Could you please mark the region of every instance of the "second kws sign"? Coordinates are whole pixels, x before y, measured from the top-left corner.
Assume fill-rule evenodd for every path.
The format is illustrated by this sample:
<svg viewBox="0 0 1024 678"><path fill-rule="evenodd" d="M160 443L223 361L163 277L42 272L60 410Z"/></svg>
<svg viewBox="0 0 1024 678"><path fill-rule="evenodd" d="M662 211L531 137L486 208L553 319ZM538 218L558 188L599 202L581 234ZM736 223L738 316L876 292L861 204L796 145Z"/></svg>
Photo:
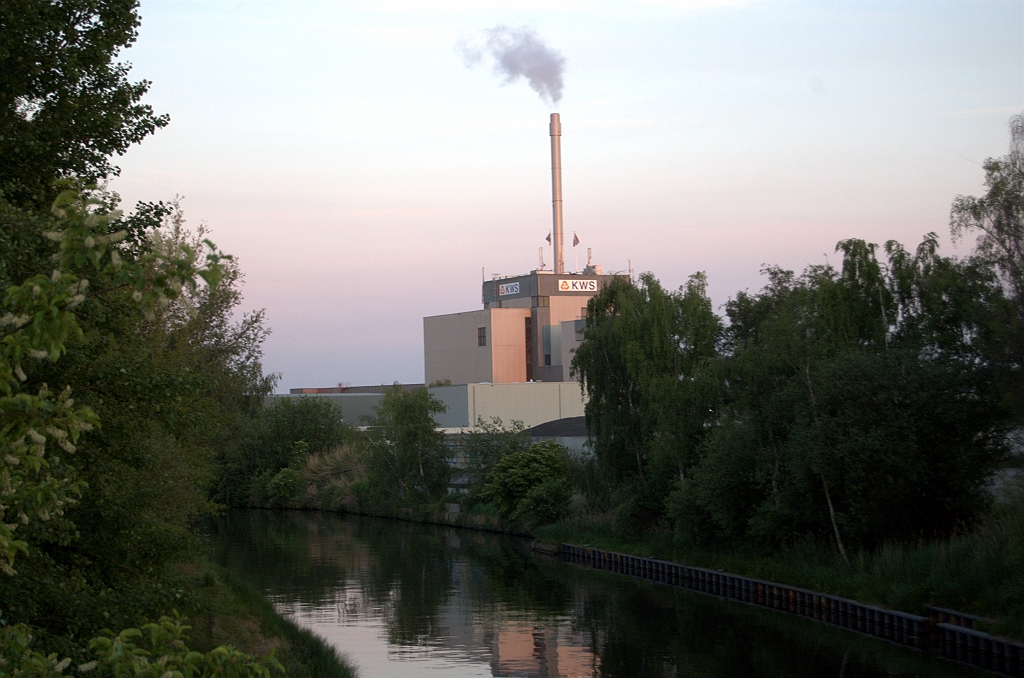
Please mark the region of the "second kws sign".
<svg viewBox="0 0 1024 678"><path fill-rule="evenodd" d="M559 281L558 291L569 292L596 292L598 289L597 280L570 280L564 279Z"/></svg>

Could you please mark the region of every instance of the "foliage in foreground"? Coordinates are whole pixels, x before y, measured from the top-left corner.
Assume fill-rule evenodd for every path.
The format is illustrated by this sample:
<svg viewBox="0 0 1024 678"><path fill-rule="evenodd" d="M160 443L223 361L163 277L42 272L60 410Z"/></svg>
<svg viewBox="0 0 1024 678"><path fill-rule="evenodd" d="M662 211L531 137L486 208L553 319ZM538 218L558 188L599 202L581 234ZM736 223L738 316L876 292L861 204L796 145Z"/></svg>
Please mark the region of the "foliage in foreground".
<svg viewBox="0 0 1024 678"><path fill-rule="evenodd" d="M53 522L53 528L39 535L42 541L69 541L73 525L63 518L67 508L77 502L87 484L77 478L76 470L60 454L73 455L80 435L98 425L100 420L89 406L75 406L69 385L56 395L43 382L36 391L25 388L31 361L57 361L67 350L67 344L84 336L77 309L89 299L119 292L128 295L150 317L153 307L165 308L187 288L195 290L197 277L216 285L222 273L221 255L211 248L205 268L196 268L195 252L186 246L168 254L157 247L134 259L123 259L115 246L127 233L112 228L118 214L104 211L100 201L71 188L60 195L53 207L59 219L54 230L44 234L59 245L52 274L37 274L4 290L0 362L0 412L3 416L0 444L6 450L0 475L5 501L0 509L0 569L11 576L18 552L28 554L30 542L15 535L20 526Z"/></svg>
<svg viewBox="0 0 1024 678"><path fill-rule="evenodd" d="M177 615L173 618L164 616L157 622L115 633L109 630L89 641L88 647L95 659L78 665L73 673L68 671L72 662L70 658L59 659L55 652L47 655L31 648L32 634L30 628L22 624L2 629L0 643L0 678L60 678L77 674L87 674L100 678L129 675L138 678L209 678L213 676L269 678L272 668L283 674L284 669L273 653L260 659L227 646L218 647L205 654L191 650L186 644L190 627L184 624L184 618Z"/></svg>

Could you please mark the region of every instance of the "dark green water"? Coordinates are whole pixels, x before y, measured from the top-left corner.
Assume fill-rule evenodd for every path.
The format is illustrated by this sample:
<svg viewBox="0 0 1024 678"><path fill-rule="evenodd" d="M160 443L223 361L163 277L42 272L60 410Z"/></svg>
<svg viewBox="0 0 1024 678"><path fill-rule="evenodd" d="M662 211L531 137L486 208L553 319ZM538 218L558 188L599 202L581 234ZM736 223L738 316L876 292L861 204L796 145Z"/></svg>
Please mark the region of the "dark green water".
<svg viewBox="0 0 1024 678"><path fill-rule="evenodd" d="M492 534L402 522L313 512L235 511L212 524L211 535L219 562L268 595L280 612L327 639L359 666L361 678L506 676L634 678L684 676L715 678L781 677L990 676L877 641L784 615L533 557L526 541Z"/></svg>

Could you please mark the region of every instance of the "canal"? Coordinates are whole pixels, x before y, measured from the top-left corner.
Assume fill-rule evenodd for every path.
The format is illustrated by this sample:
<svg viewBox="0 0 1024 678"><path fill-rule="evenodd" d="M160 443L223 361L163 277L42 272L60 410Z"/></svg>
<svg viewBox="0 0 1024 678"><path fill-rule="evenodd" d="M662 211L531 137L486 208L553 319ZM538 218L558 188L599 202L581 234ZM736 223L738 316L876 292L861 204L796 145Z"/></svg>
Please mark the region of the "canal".
<svg viewBox="0 0 1024 678"><path fill-rule="evenodd" d="M473 531L381 519L313 512L232 511L211 524L210 535L219 563L268 596L280 612L329 641L358 666L361 678L506 676L554 678L624 678L692 676L722 678L936 676L992 676L879 641L782 614L538 558L531 553L526 540Z"/></svg>

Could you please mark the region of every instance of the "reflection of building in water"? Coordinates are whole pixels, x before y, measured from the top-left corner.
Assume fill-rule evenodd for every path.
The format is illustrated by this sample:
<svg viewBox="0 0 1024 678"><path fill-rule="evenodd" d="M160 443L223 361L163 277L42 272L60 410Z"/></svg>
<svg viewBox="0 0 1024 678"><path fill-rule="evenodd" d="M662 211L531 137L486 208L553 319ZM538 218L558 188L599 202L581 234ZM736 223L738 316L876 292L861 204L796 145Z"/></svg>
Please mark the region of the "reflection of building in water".
<svg viewBox="0 0 1024 678"><path fill-rule="evenodd" d="M406 553L401 570L382 568L382 554L355 537L348 524L330 534L321 534L311 525L306 553L311 563L330 563L339 568L340 577L314 596L274 595L276 608L324 636L363 667L366 676L384 674L416 677L455 666L472 666L472 671L453 675L481 675L524 678L593 678L598 675L598 662L592 652L590 635L572 633L572 619L582 613L583 600L577 598L576 611L570 601L558 614L531 603L529 593L500 579L506 572L489 572L481 561L463 555L475 545L492 539L481 534L450 529L437 531L445 546L446 567L430 568L421 554Z"/></svg>
<svg viewBox="0 0 1024 678"><path fill-rule="evenodd" d="M591 678L597 675L597 662L588 647L568 644L570 642L581 642L582 638L565 636L561 645L559 638L565 631L556 626L552 628L532 628L525 625L505 624L498 632L491 645L493 656L491 667L493 676L524 676L544 678Z"/></svg>
<svg viewBox="0 0 1024 678"><path fill-rule="evenodd" d="M437 651L442 648L471 661L483 660L490 664L492 676L524 678L592 678L598 675L597 660L591 651L587 635L571 633L568 615L559 620L541 620L513 612L497 602L480 604L492 595L480 595L490 587L480 568L467 560L456 558L453 563L450 597L439 616L437 637L431 640ZM445 539L449 547L458 549L461 541L458 531L447 529Z"/></svg>

